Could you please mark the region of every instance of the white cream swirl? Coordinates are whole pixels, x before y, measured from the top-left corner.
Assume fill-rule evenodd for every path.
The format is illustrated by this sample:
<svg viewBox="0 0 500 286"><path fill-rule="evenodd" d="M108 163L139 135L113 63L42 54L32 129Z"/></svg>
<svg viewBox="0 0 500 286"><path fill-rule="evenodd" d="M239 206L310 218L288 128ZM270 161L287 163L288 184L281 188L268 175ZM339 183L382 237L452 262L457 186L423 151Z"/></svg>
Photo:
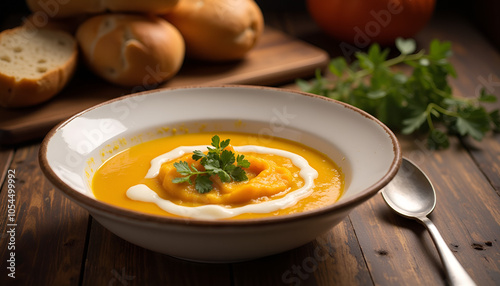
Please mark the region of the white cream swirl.
<svg viewBox="0 0 500 286"><path fill-rule="evenodd" d="M235 146L234 150L238 152L252 152L262 154L273 154L288 158L300 169L299 175L304 179L304 185L300 188L287 194L283 198L255 203L233 208L219 205L207 205L192 207L181 206L162 198L147 186L143 184L134 185L128 189L126 193L127 197L133 200L154 203L162 209L172 214L190 218L215 220L233 217L245 213L268 213L292 206L302 199L310 195L314 186L314 179L318 177L318 172L310 166L307 160L301 156L288 151L272 148L253 145L247 145L243 146ZM153 178L157 176L162 164L171 160L178 158L187 153L191 153L195 150L204 150L209 145L200 145L196 146L183 146L176 148L171 151L154 158L151 162L151 166L145 178Z"/></svg>

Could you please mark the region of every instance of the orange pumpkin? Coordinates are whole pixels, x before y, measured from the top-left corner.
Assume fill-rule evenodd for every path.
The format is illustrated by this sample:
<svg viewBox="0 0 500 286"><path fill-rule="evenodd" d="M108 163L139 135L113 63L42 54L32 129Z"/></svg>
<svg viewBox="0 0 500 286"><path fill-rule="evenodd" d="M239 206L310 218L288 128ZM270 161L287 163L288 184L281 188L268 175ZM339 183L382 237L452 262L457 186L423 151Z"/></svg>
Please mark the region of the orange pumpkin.
<svg viewBox="0 0 500 286"><path fill-rule="evenodd" d="M307 5L310 15L315 21L325 32L339 40L347 43L353 45L358 48L365 48L370 44L376 42L382 45L386 45L393 44L397 37L409 38L414 36L418 31L422 29L431 17L435 6L435 0L307 0Z"/></svg>

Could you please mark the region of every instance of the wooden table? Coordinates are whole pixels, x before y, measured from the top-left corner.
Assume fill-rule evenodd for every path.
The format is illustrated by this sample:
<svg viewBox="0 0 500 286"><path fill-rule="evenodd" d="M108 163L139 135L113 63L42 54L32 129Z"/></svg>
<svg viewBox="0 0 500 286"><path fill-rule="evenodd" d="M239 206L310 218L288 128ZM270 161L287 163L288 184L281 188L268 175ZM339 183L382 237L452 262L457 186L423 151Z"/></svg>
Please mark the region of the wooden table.
<svg viewBox="0 0 500 286"><path fill-rule="evenodd" d="M428 233L416 222L404 219L392 213L378 195L356 209L344 221L314 241L291 251L251 261L227 264L205 264L184 261L137 247L115 236L90 217L86 211L67 199L46 180L39 167L37 159L40 140L0 148L0 285L332 285L445 285L443 268ZM422 137L399 136L404 155L419 164L433 182L437 192L437 207L431 218L456 256L478 285L500 285L500 134L492 134L479 143L453 138L450 149L432 152L426 149ZM416 38L423 48L434 38L451 41L455 54L452 60L458 72L458 78L452 81L455 95L474 96L483 85L496 95L500 96L500 55L467 21L451 16L436 17ZM333 56L339 55L338 44L322 34L306 14L290 12L266 15L267 24L326 50ZM8 175L15 176L15 221L8 222L9 189ZM10 246L15 245L15 279L8 277ZM296 88L293 83L284 83L286 88ZM15 231L13 241L10 230Z"/></svg>

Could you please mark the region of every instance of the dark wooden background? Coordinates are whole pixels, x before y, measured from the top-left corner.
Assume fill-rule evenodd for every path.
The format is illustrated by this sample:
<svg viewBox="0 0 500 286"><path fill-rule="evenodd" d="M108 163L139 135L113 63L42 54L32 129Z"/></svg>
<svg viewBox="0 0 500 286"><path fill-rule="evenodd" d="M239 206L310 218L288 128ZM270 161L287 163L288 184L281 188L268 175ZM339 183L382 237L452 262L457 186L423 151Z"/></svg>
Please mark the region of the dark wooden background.
<svg viewBox="0 0 500 286"><path fill-rule="evenodd" d="M393 214L378 195L355 210L337 226L311 243L287 252L251 261L228 264L208 264L189 262L152 252L128 243L112 234L90 217L86 211L60 194L41 172L37 161L40 139L11 146L0 146L0 285L253 285L445 285L444 275L439 258L429 236L422 226ZM452 137L450 149L432 152L423 147L423 137L398 135L404 155L417 163L428 175L436 188L438 203L431 217L457 258L479 285L500 285L500 134L490 134L481 143ZM487 85L500 97L500 53L497 44L499 30L495 19L485 16L498 13L498 1L438 1L438 10L429 25L415 37L420 45L425 46L434 38L451 41L455 52L452 61L457 70L458 78L450 80L455 94L461 96L475 96L479 87ZM340 55L337 42L320 31L304 10L303 1L262 1L261 2L269 26L324 49L333 56ZM6 230L7 186L3 180L8 170L16 170L17 225L16 256L18 277L14 280L6 277L7 238ZM5 20L24 5L16 5L5 10L13 2L2 2L0 10ZM297 88L292 80L278 85L287 88ZM500 108L500 102L490 106Z"/></svg>

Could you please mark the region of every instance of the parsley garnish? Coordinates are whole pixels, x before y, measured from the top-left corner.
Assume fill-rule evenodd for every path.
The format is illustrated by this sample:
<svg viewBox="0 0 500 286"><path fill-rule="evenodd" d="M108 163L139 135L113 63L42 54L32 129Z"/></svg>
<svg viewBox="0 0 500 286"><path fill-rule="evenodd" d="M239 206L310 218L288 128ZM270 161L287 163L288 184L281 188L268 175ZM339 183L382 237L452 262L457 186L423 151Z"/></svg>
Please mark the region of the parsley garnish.
<svg viewBox="0 0 500 286"><path fill-rule="evenodd" d="M370 113L386 124L389 128L407 134L418 132L428 133L427 144L430 149L443 149L449 147L448 135L469 136L479 141L490 131L500 131L500 113L497 109L489 113L480 103L496 101L496 96L488 94L484 88L475 98L454 97L447 80L448 76L456 77L455 70L448 60L451 55L451 43L437 40L432 41L427 55L423 50L415 54L416 45L414 40L397 39L396 46L401 54L394 58L388 59L389 49L382 50L378 44L372 44L367 53L359 52L355 54L356 58L350 65L343 57L334 58L329 65L329 72L335 76L332 80L324 78L318 69L316 73L316 79L311 82L300 80L296 82L302 90L328 97L351 104ZM399 65L412 70L409 74L394 71L391 67L395 65Z"/></svg>
<svg viewBox="0 0 500 286"><path fill-rule="evenodd" d="M212 136L212 144L213 148L207 146L208 152L206 154L199 150L193 151L192 159L199 162L204 167L203 171L198 170L192 163L191 167L187 162L183 161L175 162L173 165L176 169L183 177L177 177L172 180L173 183L182 183L187 182L193 185L192 176L196 176L194 180L195 188L199 193L207 193L213 189L213 184L209 177L214 176L218 176L221 182L242 181L248 180L245 170L242 168L248 168L250 164L249 160L244 159L244 155L239 154L236 156L232 151L224 149L229 147L230 139L221 141L218 135Z"/></svg>

